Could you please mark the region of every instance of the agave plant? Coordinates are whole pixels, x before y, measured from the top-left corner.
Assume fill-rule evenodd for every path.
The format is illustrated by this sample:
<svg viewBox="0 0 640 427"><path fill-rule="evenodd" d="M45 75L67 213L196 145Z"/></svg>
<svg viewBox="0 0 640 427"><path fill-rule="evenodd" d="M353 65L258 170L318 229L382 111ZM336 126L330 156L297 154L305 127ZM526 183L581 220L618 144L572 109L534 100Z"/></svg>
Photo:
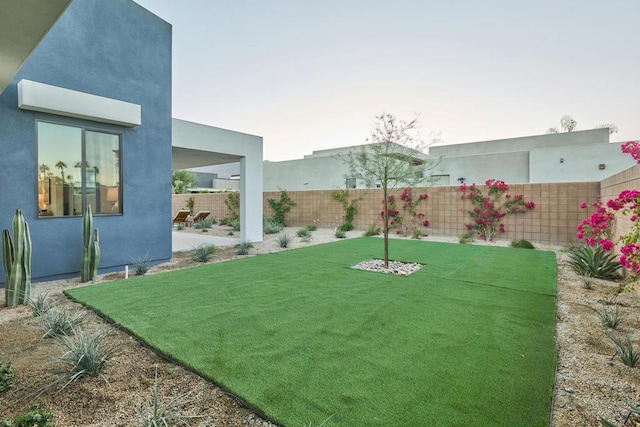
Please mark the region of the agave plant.
<svg viewBox="0 0 640 427"><path fill-rule="evenodd" d="M569 252L569 265L573 268L575 272L583 276L609 280L615 280L619 278L618 270L620 266L614 255L604 250L598 244L594 247L586 246L573 249Z"/></svg>

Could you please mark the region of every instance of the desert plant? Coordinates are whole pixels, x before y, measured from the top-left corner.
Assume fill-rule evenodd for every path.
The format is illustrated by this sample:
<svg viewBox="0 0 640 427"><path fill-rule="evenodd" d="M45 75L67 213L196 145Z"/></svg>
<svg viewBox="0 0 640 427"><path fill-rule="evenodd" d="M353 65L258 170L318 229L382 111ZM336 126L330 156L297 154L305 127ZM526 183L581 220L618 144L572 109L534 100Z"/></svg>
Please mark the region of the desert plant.
<svg viewBox="0 0 640 427"><path fill-rule="evenodd" d="M39 319L40 327L44 332L43 337L55 337L70 334L82 321L83 312L81 311L71 314L65 310L54 307L45 312Z"/></svg>
<svg viewBox="0 0 640 427"><path fill-rule="evenodd" d="M279 244L281 248L287 248L289 244L290 240L289 235L287 234L281 234L279 237Z"/></svg>
<svg viewBox="0 0 640 427"><path fill-rule="evenodd" d="M343 239L341 238L346 238L346 232L344 231L339 227L335 229L335 237L338 238Z"/></svg>
<svg viewBox="0 0 640 427"><path fill-rule="evenodd" d="M202 244L195 249L194 256L194 260L198 262L204 263L209 261L210 257L215 253L216 249L215 245L207 244Z"/></svg>
<svg viewBox="0 0 640 427"><path fill-rule="evenodd" d="M531 249L535 249L535 246L530 242L524 239L514 239L510 244L511 247L518 248Z"/></svg>
<svg viewBox="0 0 640 427"><path fill-rule="evenodd" d="M148 254L143 257L134 257L131 262L131 263L134 268L136 275L144 275L147 273L151 266L152 259L151 259Z"/></svg>
<svg viewBox="0 0 640 427"><path fill-rule="evenodd" d="M240 218L239 217L240 205L240 193L234 191L228 193L226 198L224 202L229 212L229 216L227 218L228 221ZM222 224L222 220L220 223Z"/></svg>
<svg viewBox="0 0 640 427"><path fill-rule="evenodd" d="M629 405L630 410L624 421L624 427L630 426L632 424L628 424L628 422L632 415L636 415L636 416L640 415L640 405L636 406L637 405ZM600 424L606 427L618 427L617 425L610 422L602 418L599 418L599 420Z"/></svg>
<svg viewBox="0 0 640 427"><path fill-rule="evenodd" d="M91 333L78 328L73 328L73 336L66 334L58 336L56 342L57 346L64 352L63 355L55 359L59 366L55 370L56 380L47 387L60 385L60 391L70 384L84 377L91 377L102 376L102 373L107 363L117 352L117 347L107 344L108 331L102 331Z"/></svg>
<svg viewBox="0 0 640 427"><path fill-rule="evenodd" d="M158 390L158 371L156 366L155 368L151 407L145 408L145 413L142 417L142 426L147 427L166 427L170 425L177 425L176 423L185 418L198 417L194 415L182 415L176 411L190 404L197 402L197 399L190 399L190 396L194 394L197 390L192 390L173 398L166 403L161 403Z"/></svg>
<svg viewBox="0 0 640 427"><path fill-rule="evenodd" d="M11 363L0 360L0 392L5 391L14 386L14 375L13 371L11 367Z"/></svg>
<svg viewBox="0 0 640 427"><path fill-rule="evenodd" d="M2 244L2 255L6 281L5 286L5 300L7 306L12 306L26 304L30 298L31 286L31 241L29 227L24 218L20 209L17 209L13 217L12 225L13 227L13 239L8 229L3 229Z"/></svg>
<svg viewBox="0 0 640 427"><path fill-rule="evenodd" d="M81 267L81 282L94 281L97 275L100 257L99 238L99 233L97 228L93 229L93 221L91 207L87 206L84 213L83 220L83 251Z"/></svg>
<svg viewBox="0 0 640 427"><path fill-rule="evenodd" d="M632 368L636 366L640 360L640 347L636 347L633 342L629 333L627 332L623 334L619 333L616 334L612 333L608 335L615 345L616 354L619 355L624 364Z"/></svg>
<svg viewBox="0 0 640 427"><path fill-rule="evenodd" d="M184 224L180 223L177 226L177 230L180 231L185 229L185 228Z"/></svg>
<svg viewBox="0 0 640 427"><path fill-rule="evenodd" d="M422 235L423 236L422 232L419 231L421 230L415 229L412 232L412 239L421 239Z"/></svg>
<svg viewBox="0 0 640 427"><path fill-rule="evenodd" d="M175 194L183 194L187 193L189 188L196 182L196 177L194 173L188 170L185 169L181 170L176 170L172 172L172 189Z"/></svg>
<svg viewBox="0 0 640 427"><path fill-rule="evenodd" d="M466 231L460 235L459 238L459 242L460 244L464 244L474 242L475 238L474 237L474 233L471 231Z"/></svg>
<svg viewBox="0 0 640 427"><path fill-rule="evenodd" d="M353 229L353 225L352 224L357 213L357 202L363 199L361 197L348 201L350 194L349 190L336 190L332 192L332 198L340 203L343 207L344 211L343 218L343 222L340 226L343 231L349 231Z"/></svg>
<svg viewBox="0 0 640 427"><path fill-rule="evenodd" d="M272 221L285 226L285 217L286 213L290 212L291 208L297 204L292 200L285 190L281 190L279 200L271 198L267 199L268 206L272 209L273 213L272 217L270 218Z"/></svg>
<svg viewBox="0 0 640 427"><path fill-rule="evenodd" d="M369 226L369 228L362 234L367 237L379 235L381 231L379 227L374 224L373 224Z"/></svg>
<svg viewBox="0 0 640 427"><path fill-rule="evenodd" d="M583 286L585 289L589 289L589 290L593 288L593 284L594 282L593 278L589 277L583 277Z"/></svg>
<svg viewBox="0 0 640 427"><path fill-rule="evenodd" d="M196 222L193 224L193 228L198 229L203 229L203 230L212 228L213 225L217 223L216 219L213 217L208 217Z"/></svg>
<svg viewBox="0 0 640 427"><path fill-rule="evenodd" d="M235 246L237 255L248 255L251 248L253 248L253 244L249 241L245 241L247 242L242 242L238 244Z"/></svg>
<svg viewBox="0 0 640 427"><path fill-rule="evenodd" d="M609 280L615 280L619 278L618 270L620 265L616 260L614 255L606 251L598 245L593 247L589 246L580 247L569 251L569 258L568 262L575 272L583 276Z"/></svg>
<svg viewBox="0 0 640 427"><path fill-rule="evenodd" d="M264 221L263 230L264 234L275 234L280 232L283 228L284 227L280 224L276 223L268 219Z"/></svg>
<svg viewBox="0 0 640 427"><path fill-rule="evenodd" d="M32 310L33 317L40 317L49 310L52 306L49 296L48 292L41 293L39 292L36 299L29 298L28 303Z"/></svg>
<svg viewBox="0 0 640 427"><path fill-rule="evenodd" d="M296 234L297 236L303 238L312 236L311 235L311 231L309 230L305 227L306 228L301 228L296 231Z"/></svg>
<svg viewBox="0 0 640 427"><path fill-rule="evenodd" d="M186 205L189 210L192 215L193 213L195 201L194 197L190 197L186 199Z"/></svg>
<svg viewBox="0 0 640 427"><path fill-rule="evenodd" d="M594 309L597 315L601 321L603 326L612 329L616 329L621 322L623 317L623 315L619 308L619 304L608 305L603 303L601 310Z"/></svg>
<svg viewBox="0 0 640 427"><path fill-rule="evenodd" d="M308 224L310 225L306 225L304 228L311 232L317 230L317 225L313 224Z"/></svg>
<svg viewBox="0 0 640 427"><path fill-rule="evenodd" d="M10 420L0 420L0 427L53 427L53 425L48 422L54 417L52 413L42 411L39 405L36 404L31 406L28 412L24 415L19 415Z"/></svg>
<svg viewBox="0 0 640 427"><path fill-rule="evenodd" d="M241 230L240 219L238 218L234 218L236 219L232 219L229 224L231 227L233 231L239 231Z"/></svg>

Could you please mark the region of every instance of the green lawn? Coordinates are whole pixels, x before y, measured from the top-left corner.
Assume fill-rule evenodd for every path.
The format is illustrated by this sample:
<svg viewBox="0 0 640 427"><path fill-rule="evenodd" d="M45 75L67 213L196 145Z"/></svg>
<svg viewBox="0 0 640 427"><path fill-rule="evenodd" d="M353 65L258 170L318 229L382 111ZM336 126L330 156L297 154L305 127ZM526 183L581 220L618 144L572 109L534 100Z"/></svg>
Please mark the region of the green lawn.
<svg viewBox="0 0 640 427"><path fill-rule="evenodd" d="M520 249L398 240L390 241L391 259L424 263L425 267L407 278L349 269L352 264L382 255L382 239L362 238L344 241L70 290L66 293L103 314L161 352L177 360L245 400L275 421L286 426L318 425L333 414L325 426L548 426L555 366L554 327L556 299L556 263L554 253Z"/></svg>

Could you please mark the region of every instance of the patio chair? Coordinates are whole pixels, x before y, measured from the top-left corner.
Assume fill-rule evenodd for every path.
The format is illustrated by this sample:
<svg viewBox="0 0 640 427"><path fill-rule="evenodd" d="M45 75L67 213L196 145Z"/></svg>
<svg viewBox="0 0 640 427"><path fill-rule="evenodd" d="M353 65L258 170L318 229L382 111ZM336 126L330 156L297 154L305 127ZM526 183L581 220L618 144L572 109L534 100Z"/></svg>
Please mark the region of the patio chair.
<svg viewBox="0 0 640 427"><path fill-rule="evenodd" d="M172 226L176 224L184 224L188 225L190 222L188 218L190 214L190 210L179 210L177 214L173 217L172 222Z"/></svg>
<svg viewBox="0 0 640 427"><path fill-rule="evenodd" d="M211 211L198 211L194 217L193 218L192 222L195 223L203 220L209 216L210 212Z"/></svg>

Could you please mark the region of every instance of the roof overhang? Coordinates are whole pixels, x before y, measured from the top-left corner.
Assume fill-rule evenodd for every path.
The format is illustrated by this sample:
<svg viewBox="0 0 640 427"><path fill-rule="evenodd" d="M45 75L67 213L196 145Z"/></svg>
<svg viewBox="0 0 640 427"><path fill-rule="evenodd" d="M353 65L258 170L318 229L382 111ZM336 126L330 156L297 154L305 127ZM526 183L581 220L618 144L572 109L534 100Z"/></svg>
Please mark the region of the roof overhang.
<svg viewBox="0 0 640 427"><path fill-rule="evenodd" d="M0 52L0 94L4 90L14 76L32 52L57 21L64 12L72 0L0 0Z"/></svg>

